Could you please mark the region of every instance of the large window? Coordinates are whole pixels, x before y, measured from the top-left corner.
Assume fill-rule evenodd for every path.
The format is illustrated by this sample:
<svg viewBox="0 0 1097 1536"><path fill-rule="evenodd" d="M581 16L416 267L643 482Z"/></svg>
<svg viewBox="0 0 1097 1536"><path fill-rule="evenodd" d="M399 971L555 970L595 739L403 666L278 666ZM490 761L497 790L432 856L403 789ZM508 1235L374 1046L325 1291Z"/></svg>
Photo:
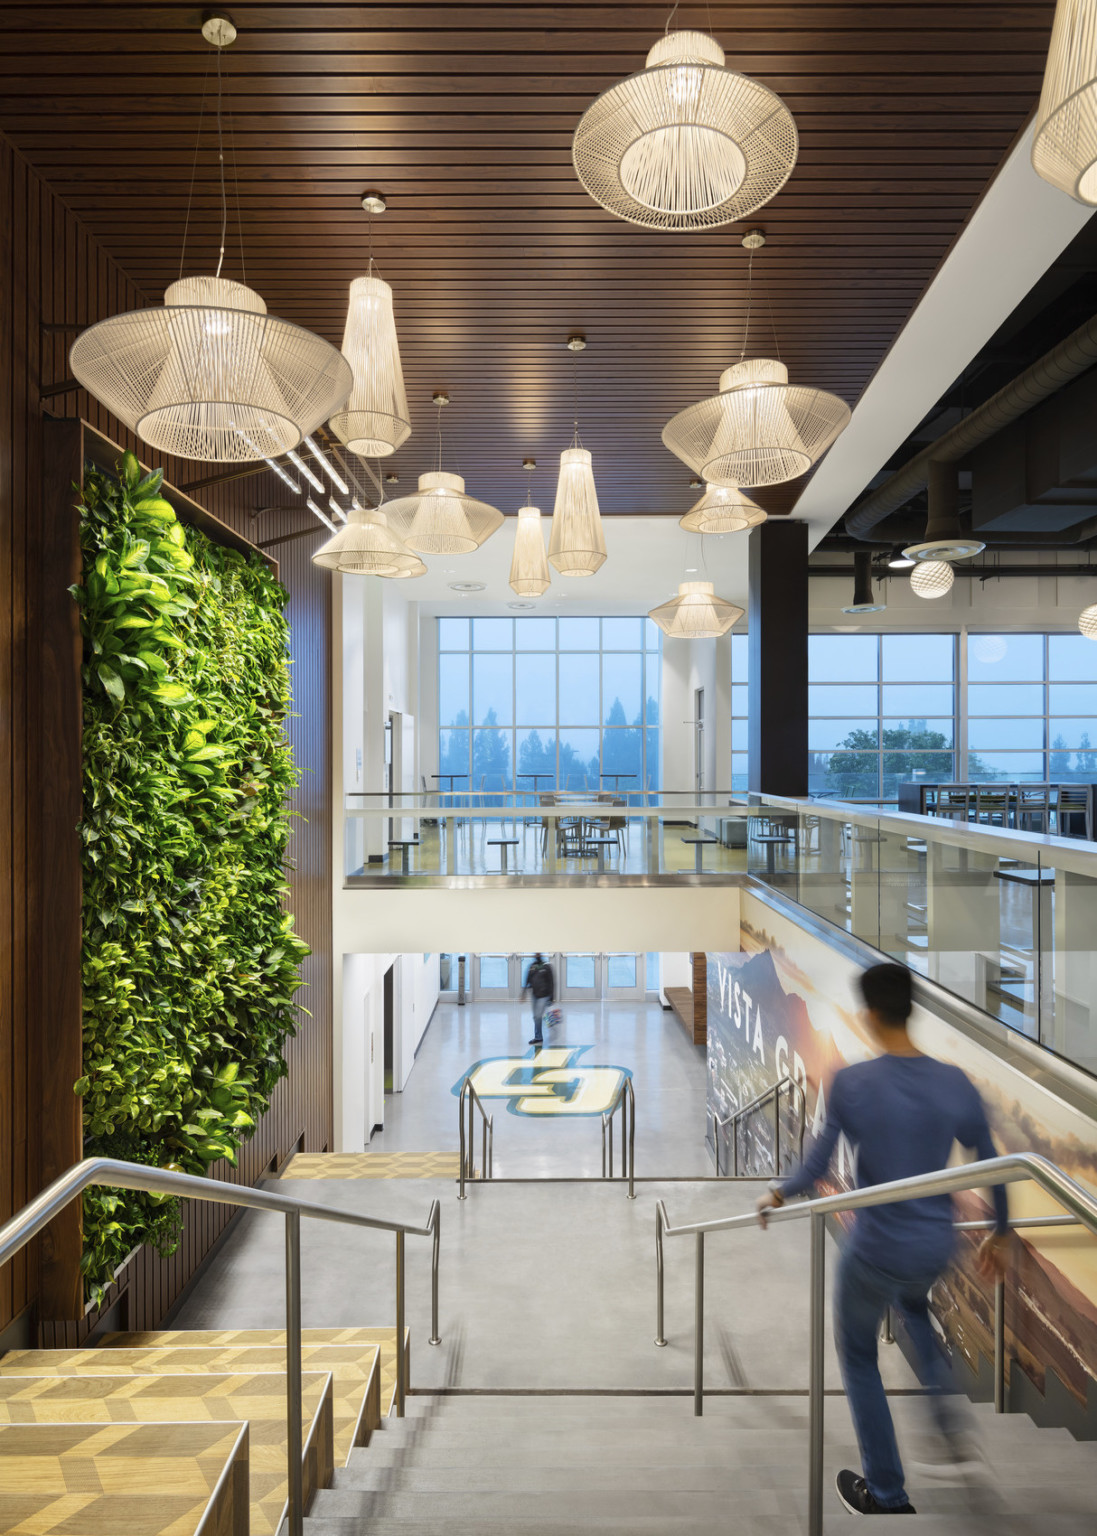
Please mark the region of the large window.
<svg viewBox="0 0 1097 1536"><path fill-rule="evenodd" d="M454 789L655 789L659 788L660 630L646 618L628 617L440 618L438 624L439 771L452 776Z"/></svg>
<svg viewBox="0 0 1097 1536"><path fill-rule="evenodd" d="M980 634L967 637L968 781L1053 782L1097 779L1097 645L1078 634Z"/></svg>
<svg viewBox="0 0 1097 1536"><path fill-rule="evenodd" d="M956 776L955 731L957 641L954 635L864 634L820 634L809 637L809 792L846 799L895 800L899 782L948 780Z"/></svg>

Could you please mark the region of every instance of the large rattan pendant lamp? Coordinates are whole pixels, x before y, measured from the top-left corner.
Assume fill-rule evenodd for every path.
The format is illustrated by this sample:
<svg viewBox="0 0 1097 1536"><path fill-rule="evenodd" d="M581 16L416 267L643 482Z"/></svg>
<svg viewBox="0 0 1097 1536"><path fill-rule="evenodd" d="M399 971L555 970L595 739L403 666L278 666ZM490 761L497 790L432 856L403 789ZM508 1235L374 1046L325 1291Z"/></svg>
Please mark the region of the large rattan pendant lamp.
<svg viewBox="0 0 1097 1536"><path fill-rule="evenodd" d="M704 494L680 520L680 527L691 532L718 535L747 530L766 521L767 513L736 486L723 486L708 484Z"/></svg>
<svg viewBox="0 0 1097 1536"><path fill-rule="evenodd" d="M275 458L296 446L331 416L348 397L353 379L350 365L331 344L301 327L268 315L263 299L245 284L222 277L227 221L222 125L221 51L235 39L236 27L224 15L206 18L201 32L217 51L217 110L222 217L220 255L214 276L181 277L166 289L164 304L114 316L89 327L77 339L70 352L70 366L77 381L149 446L192 461L233 463Z"/></svg>
<svg viewBox="0 0 1097 1536"><path fill-rule="evenodd" d="M1058 0L1036 121L1032 151L1032 165L1042 178L1086 205L1097 205L1097 0Z"/></svg>
<svg viewBox="0 0 1097 1536"><path fill-rule="evenodd" d="M536 460L526 459L523 464L528 476L526 505L519 509L509 580L510 586L518 597L541 597L549 586L551 578L544 542L540 509L532 505L532 473L536 466Z"/></svg>
<svg viewBox="0 0 1097 1536"><path fill-rule="evenodd" d="M470 553L482 545L504 522L503 514L496 509L467 495L462 476L441 470L442 451L441 412L449 402L448 394L438 391L433 397L438 413L438 469L420 475L417 494L396 499L386 504L389 524L411 551L422 554L453 554Z"/></svg>
<svg viewBox="0 0 1097 1536"><path fill-rule="evenodd" d="M330 427L352 453L377 459L395 452L410 435L411 427L394 314L392 288L375 272L372 249L373 216L386 210L388 202L378 191L367 191L361 200L369 219L370 254L367 273L351 282L342 353L353 369L354 381L350 396L342 410L331 418Z"/></svg>
<svg viewBox="0 0 1097 1536"><path fill-rule="evenodd" d="M581 444L579 433L578 384L576 361L578 354L586 349L586 338L574 332L568 339L567 345L572 354L572 374L574 405L574 432L572 446L562 452L547 558L560 574L573 577L592 577L606 561L607 554L593 470L592 454Z"/></svg>
<svg viewBox="0 0 1097 1536"><path fill-rule="evenodd" d="M310 557L315 564L346 574L373 575L385 578L406 578L424 575L427 568L418 555L409 549L388 524L388 508L383 505L370 509L362 508L355 500L346 523Z"/></svg>
<svg viewBox="0 0 1097 1536"><path fill-rule="evenodd" d="M743 219L769 201L787 181L797 159L798 141L794 120L782 100L765 86L725 66L725 52L713 38L696 30L669 31L675 5L664 36L650 49L644 69L606 90L583 114L573 139L573 160L578 177L590 195L616 216L650 229L697 230Z"/></svg>
<svg viewBox="0 0 1097 1536"><path fill-rule="evenodd" d="M817 461L849 422L851 411L842 399L825 391L788 383L788 370L779 359L746 358L752 303L752 271L754 251L766 243L762 231L751 231L742 241L749 251L747 316L740 360L722 372L719 393L681 411L663 428L663 444L711 484L755 487L788 481L803 474Z"/></svg>
<svg viewBox="0 0 1097 1536"><path fill-rule="evenodd" d="M713 582L682 582L674 598L650 611L648 616L669 638L696 639L716 638L726 633L744 613L743 609L716 595Z"/></svg>

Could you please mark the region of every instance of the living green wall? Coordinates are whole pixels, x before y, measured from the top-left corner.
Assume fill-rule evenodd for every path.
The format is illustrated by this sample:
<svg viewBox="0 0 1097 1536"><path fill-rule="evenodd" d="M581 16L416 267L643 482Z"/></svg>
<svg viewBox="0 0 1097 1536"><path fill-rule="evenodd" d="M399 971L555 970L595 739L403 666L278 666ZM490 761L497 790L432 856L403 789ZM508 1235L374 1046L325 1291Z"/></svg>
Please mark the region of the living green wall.
<svg viewBox="0 0 1097 1536"><path fill-rule="evenodd" d="M83 642L83 1075L74 1088L83 1101L85 1155L104 1155L201 1174L217 1159L234 1160L286 1069L282 1045L295 1028L300 961L308 952L285 909L287 848L295 771L283 724L290 706L286 593L263 562L214 543L180 521L160 494L160 473L141 478L137 461L127 453L115 478L87 467L80 510L82 578L72 593L80 607ZM178 1236L178 1203L146 1194L92 1189L85 1198L83 1266L87 1291L97 1298L134 1246L148 1241L169 1252Z"/></svg>

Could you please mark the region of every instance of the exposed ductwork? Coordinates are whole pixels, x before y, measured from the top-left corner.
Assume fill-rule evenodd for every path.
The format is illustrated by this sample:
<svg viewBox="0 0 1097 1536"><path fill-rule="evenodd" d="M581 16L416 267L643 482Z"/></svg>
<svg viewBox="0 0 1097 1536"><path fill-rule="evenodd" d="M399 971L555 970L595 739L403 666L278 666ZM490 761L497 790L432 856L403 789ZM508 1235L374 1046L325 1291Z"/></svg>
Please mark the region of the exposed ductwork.
<svg viewBox="0 0 1097 1536"><path fill-rule="evenodd" d="M1011 424L1097 363L1097 316L1093 317L931 444L927 446L867 496L861 504L844 518L847 534L867 541L876 525L928 485L931 463L956 464L1007 425Z"/></svg>

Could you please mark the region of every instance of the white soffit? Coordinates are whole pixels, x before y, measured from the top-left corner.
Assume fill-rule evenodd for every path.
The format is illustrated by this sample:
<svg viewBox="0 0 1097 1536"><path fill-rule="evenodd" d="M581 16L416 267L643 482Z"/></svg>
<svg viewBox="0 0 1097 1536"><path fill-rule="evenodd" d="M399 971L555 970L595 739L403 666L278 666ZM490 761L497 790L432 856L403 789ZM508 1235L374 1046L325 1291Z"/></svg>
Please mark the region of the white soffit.
<svg viewBox="0 0 1097 1536"><path fill-rule="evenodd" d="M847 428L821 464L794 507L794 516L811 524L809 543L813 548L853 502L1088 221L1093 211L1043 181L1031 168L1031 123L966 223L949 254L860 397Z"/></svg>

